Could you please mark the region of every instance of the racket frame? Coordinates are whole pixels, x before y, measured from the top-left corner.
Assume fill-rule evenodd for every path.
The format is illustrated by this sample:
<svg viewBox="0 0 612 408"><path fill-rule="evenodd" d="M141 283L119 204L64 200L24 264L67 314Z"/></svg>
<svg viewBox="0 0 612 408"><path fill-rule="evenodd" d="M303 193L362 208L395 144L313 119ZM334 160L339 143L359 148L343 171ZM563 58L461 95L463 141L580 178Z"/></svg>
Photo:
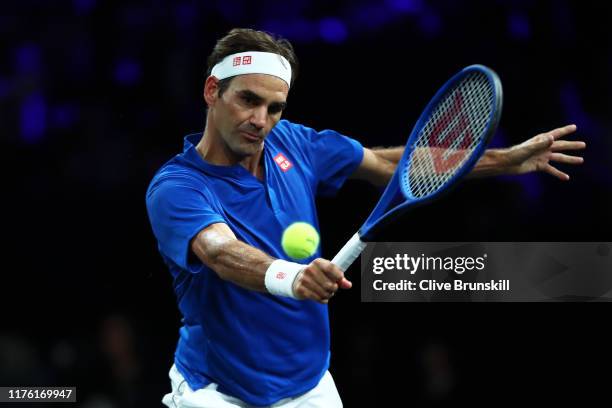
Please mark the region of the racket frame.
<svg viewBox="0 0 612 408"><path fill-rule="evenodd" d="M331 261L345 272L366 247L366 242L374 241L376 234L393 219L405 212L410 208L438 199L448 193L459 184L459 179L471 171L483 153L496 130L501 117L503 98L503 92L500 79L494 71L483 65L475 64L464 68L452 77L441 87L430 101L415 124L407 141L404 152L391 179L374 209L360 228L342 248ZM408 164L418 136L423 127L440 100L455 83L474 71L478 71L484 73L492 84L494 89L495 107L491 111L488 126L482 138L468 159L455 174L434 192L422 197L415 197L408 191L404 191L398 179L401 171Z"/></svg>
<svg viewBox="0 0 612 408"><path fill-rule="evenodd" d="M501 82L496 73L486 66L475 64L464 68L452 77L441 87L430 101L414 126L408 139L402 156L392 177L377 204L360 229L358 233L362 241L372 241L378 231L392 219L414 206L439 198L447 194L458 185L456 181L471 171L485 150L487 145L497 129L501 116L503 100L503 94ZM486 75L494 88L495 108L491 110L488 126L484 135L466 162L462 164L461 169L445 182L438 190L424 197L415 197L408 191L404 191L399 181L400 171L407 166L419 134L422 128L429 119L432 112L437 106L439 101L446 95L447 91L463 78L476 70ZM396 203L400 205L393 206Z"/></svg>

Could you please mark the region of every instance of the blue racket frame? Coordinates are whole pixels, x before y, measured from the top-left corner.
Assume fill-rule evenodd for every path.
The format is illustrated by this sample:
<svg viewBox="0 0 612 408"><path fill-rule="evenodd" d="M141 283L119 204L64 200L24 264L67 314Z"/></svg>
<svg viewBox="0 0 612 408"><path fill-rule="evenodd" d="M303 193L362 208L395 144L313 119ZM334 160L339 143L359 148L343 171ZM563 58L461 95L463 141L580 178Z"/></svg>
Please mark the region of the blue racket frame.
<svg viewBox="0 0 612 408"><path fill-rule="evenodd" d="M502 85L496 73L488 67L476 64L464 68L447 81L438 91L430 101L416 123L408 139L401 159L379 202L359 230L359 235L362 241L372 241L377 231L391 219L404 212L409 208L430 200L450 191L450 187L456 185L455 181L470 172L485 150L488 143L495 132L501 116L503 97ZM456 82L460 81L466 76L474 72L480 72L486 75L493 85L493 99L495 105L491 111L488 124L484 135L469 158L455 174L441 186L439 190L427 196L416 198L407 187L400 183L400 170L406 168L418 136L423 127L429 119L432 112L437 106L440 99L444 97L449 89L455 86ZM389 207L396 204L391 210L386 211Z"/></svg>

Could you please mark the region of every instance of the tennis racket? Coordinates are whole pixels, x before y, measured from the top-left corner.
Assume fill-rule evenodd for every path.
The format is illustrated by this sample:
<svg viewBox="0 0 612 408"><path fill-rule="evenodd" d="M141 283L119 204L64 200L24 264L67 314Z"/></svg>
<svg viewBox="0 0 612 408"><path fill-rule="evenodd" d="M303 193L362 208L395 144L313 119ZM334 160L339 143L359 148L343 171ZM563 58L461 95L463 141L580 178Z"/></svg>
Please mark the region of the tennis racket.
<svg viewBox="0 0 612 408"><path fill-rule="evenodd" d="M417 121L407 141L404 153L390 181L376 206L364 223L331 261L345 272L361 253L369 241L373 241L381 228L399 217L415 205L421 205L438 197L460 181L463 176L469 173L484 151L488 142L495 132L500 119L502 107L502 85L496 73L487 67L480 65L471 65L460 71L444 84L429 103Z"/></svg>

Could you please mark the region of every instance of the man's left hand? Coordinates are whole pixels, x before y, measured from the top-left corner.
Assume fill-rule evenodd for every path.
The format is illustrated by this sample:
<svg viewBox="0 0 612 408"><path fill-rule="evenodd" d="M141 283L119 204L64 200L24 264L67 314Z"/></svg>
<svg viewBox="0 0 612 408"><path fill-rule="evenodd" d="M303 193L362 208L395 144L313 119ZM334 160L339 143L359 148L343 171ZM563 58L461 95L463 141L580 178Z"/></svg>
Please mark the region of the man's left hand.
<svg viewBox="0 0 612 408"><path fill-rule="evenodd" d="M509 174L523 174L536 171L541 171L554 176L564 181L569 180L569 175L558 169L551 164L555 162L559 163L576 165L584 163L584 159L579 156L574 156L562 153L564 152L584 149L587 145L582 141L569 141L560 139L567 135L574 133L577 129L576 125L572 124L539 134L518 145L509 148L504 150L504 163L507 170L502 173Z"/></svg>

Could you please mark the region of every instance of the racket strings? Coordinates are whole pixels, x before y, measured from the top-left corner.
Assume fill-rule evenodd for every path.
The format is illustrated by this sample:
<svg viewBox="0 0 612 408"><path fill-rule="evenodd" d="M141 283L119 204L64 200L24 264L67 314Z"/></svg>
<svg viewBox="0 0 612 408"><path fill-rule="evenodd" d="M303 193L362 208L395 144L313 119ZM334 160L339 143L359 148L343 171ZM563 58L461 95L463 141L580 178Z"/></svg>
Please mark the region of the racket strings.
<svg viewBox="0 0 612 408"><path fill-rule="evenodd" d="M426 123L418 135L412 154L401 174L401 181L414 197L423 198L437 191L459 171L480 143L486 133L495 104L493 84L484 73L474 72L469 74L442 98Z"/></svg>

